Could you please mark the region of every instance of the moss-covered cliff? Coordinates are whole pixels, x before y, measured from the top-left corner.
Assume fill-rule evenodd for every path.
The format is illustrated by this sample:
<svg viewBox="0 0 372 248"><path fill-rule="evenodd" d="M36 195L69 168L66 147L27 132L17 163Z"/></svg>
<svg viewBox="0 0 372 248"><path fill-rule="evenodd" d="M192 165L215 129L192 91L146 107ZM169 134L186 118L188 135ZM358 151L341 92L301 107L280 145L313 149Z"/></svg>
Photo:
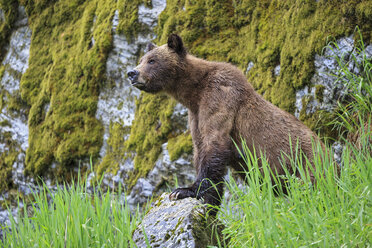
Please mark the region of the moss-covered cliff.
<svg viewBox="0 0 372 248"><path fill-rule="evenodd" d="M102 128L99 122L94 118L99 90L104 78L106 57L111 47L111 20L113 13L113 1L61 1L55 2L45 1L31 2L24 3L27 12L32 33L29 67L26 73L22 76L21 87L22 97L30 107L28 124L30 133L28 150L26 156L26 172L39 175L52 163L57 161L60 172L78 165L78 161L90 156L96 157L102 142Z"/></svg>
<svg viewBox="0 0 372 248"><path fill-rule="evenodd" d="M106 60L112 46L112 18L116 8L125 17L132 15L132 19L136 20L137 16L126 8L136 9L142 1L101 1L97 0L89 1L70 0L58 1L1 1L0 6L2 17L0 21L0 30L1 60L7 51L9 39L16 20L19 6L25 7L32 34L28 70L22 75L19 98L15 99L6 97L1 92L1 109L8 108L10 103L15 111L26 107L28 115L29 137L29 144L26 154L25 173L34 176L43 175L53 162L58 164L56 173L63 178L70 175L70 171L78 166L81 161L98 158L98 153L102 144L102 138L103 132L101 123L95 118L98 96L105 77ZM8 152L1 155L1 189L5 183L10 181L9 175L17 153L11 144L12 139L1 135L1 142L10 147ZM119 25L123 32L129 35L132 23L126 22L127 18L123 18ZM2 65L0 70L2 75L6 65Z"/></svg>
<svg viewBox="0 0 372 248"><path fill-rule="evenodd" d="M69 170L90 157L97 161L102 144L103 126L95 117L99 92L105 80L106 61L112 46L112 20L115 10L119 10L119 20L118 31L126 35L129 40L145 29L138 23L138 5L151 6L151 1L138 0L134 1L124 0L114 1L94 0L88 1L74 0L46 1L22 0L2 1L0 5L5 17L0 24L1 60L17 13L18 5L25 6L32 34L29 66L21 81L21 101L29 110L28 120L29 130L29 147L26 154L26 172L32 175L41 175L54 163L58 164L58 175L67 175ZM328 38L350 35L358 24L367 43L372 42L372 3L366 0L340 1L289 1L267 0L263 1L243 0L168 0L166 9L161 13L156 31L158 44L165 43L169 34L175 32L182 36L190 52L205 59L232 62L244 71L251 61L254 65L247 74L247 78L264 97L280 107L293 113L296 90L308 85L314 72L314 55L321 52ZM190 136L173 132L171 117L175 101L163 95L151 95L143 93L137 101L136 115L130 131L113 123L109 142L112 148L111 155L104 157L99 167L100 172L117 169L117 161L126 156L134 156L134 169L127 184L132 187L138 178L145 176L153 166L161 150L161 145L169 140L171 158L175 159L183 152L190 152ZM313 128L317 116L309 118L304 112L300 118ZM14 154L10 153L5 159L9 171ZM274 69L280 65L280 73L276 74ZM3 174L10 174L5 170L0 176L4 180ZM122 137L129 133L128 141Z"/></svg>
<svg viewBox="0 0 372 248"><path fill-rule="evenodd" d="M174 1L168 0L166 9L161 13L156 32L158 36L156 42L163 45L167 40L168 35L173 32L180 34L192 54L210 60L231 62L245 71L250 61L254 63L253 68L246 74L248 79L259 93L263 95L268 100L285 110L294 113L295 96L296 90L310 84L310 80L314 72L314 57L316 53L321 54L323 48L327 43L327 39L331 37L335 38L352 34L356 26L360 27L367 43L372 42L372 5L370 1L280 1L226 0L222 1L208 0L188 0ZM132 133L138 137L153 132L156 125L150 126L143 126L138 123L144 123L142 112L147 106L140 103L132 129ZM144 176L157 157L146 155L150 149L145 147L141 141L135 147L145 148L143 155L154 158L145 160L138 156L135 165L137 175ZM299 118L312 128L318 127L319 115L315 114L307 116L305 111ZM190 147L191 139L186 142L176 143L175 151ZM150 155L155 151L159 154L160 144L152 143ZM156 103L163 98L144 94L143 99L150 98L152 102L157 98ZM168 101L161 101L158 109L166 109ZM275 75L274 69L280 64L280 75ZM157 137L164 137L164 133L160 132Z"/></svg>
<svg viewBox="0 0 372 248"><path fill-rule="evenodd" d="M294 100L295 90L309 84L310 79L314 72L314 53L320 54L328 37L336 37L350 35L354 30L356 25L360 26L367 42L371 42L372 18L372 6L370 1L259 1L246 0L234 1L229 0L221 1L206 0L202 1L187 1L168 1L167 9L160 16L158 33L160 43L165 42L168 34L172 32L177 32L183 37L191 52L196 55L207 59L230 62L245 70L250 61L254 62L254 66L247 75L248 79L265 98L284 109L294 113ZM274 68L280 64L280 76L274 76Z"/></svg>

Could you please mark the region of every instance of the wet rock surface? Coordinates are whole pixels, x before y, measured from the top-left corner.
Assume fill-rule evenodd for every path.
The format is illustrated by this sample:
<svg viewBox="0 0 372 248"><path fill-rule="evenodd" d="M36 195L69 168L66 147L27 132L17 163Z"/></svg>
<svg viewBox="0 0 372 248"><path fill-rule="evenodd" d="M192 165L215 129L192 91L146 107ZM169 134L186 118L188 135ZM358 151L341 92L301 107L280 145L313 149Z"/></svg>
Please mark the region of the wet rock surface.
<svg viewBox="0 0 372 248"><path fill-rule="evenodd" d="M147 247L147 243L152 247L172 248L195 247L206 247L209 245L213 245L214 241L211 237L216 237L214 233L216 225L215 225L208 221L204 217L206 209L201 203L201 202L193 198L188 198L176 201L169 201L169 194L163 194L153 205L153 206L145 216L142 222L137 228L133 234L133 239L137 247Z"/></svg>

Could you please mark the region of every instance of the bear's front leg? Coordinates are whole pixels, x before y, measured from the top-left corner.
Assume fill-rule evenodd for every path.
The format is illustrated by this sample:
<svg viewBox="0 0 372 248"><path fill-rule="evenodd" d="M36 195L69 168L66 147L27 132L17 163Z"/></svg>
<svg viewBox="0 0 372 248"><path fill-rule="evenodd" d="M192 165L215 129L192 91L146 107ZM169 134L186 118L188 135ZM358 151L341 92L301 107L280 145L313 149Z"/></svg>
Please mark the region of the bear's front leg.
<svg viewBox="0 0 372 248"><path fill-rule="evenodd" d="M224 177L226 173L229 157L231 153L229 148L228 150L225 145L215 144L216 146L212 150L201 151L200 158L198 162L197 180L190 187L184 188L179 188L173 191L170 195L170 199L175 200L190 197L201 199L207 204L215 206L219 206L221 202L221 197L223 196L224 182Z"/></svg>
<svg viewBox="0 0 372 248"><path fill-rule="evenodd" d="M223 195L224 185L224 177L226 173L228 157L231 151L226 150L224 151L216 151L212 153L208 153L200 162L197 178L194 184L187 188L179 188L173 191L170 195L170 199L175 200L190 197L202 199L205 204L209 204L213 206L219 206ZM216 215L217 212L215 208L211 208L210 215Z"/></svg>
<svg viewBox="0 0 372 248"><path fill-rule="evenodd" d="M204 97L200 104L200 109L195 112L189 111L189 124L194 146L194 162L197 172L197 179L189 188L179 188L173 191L170 195L170 199L176 200L188 197L193 197L199 199L203 199L204 203L216 206L220 205L224 187L224 179L230 159L233 146L231 138L231 133L233 128L236 110L230 101L235 101L235 97L230 97L223 95L216 99L209 97ZM211 89L217 92L208 92L213 95L218 96L225 93L216 87ZM224 99L224 101L217 100Z"/></svg>

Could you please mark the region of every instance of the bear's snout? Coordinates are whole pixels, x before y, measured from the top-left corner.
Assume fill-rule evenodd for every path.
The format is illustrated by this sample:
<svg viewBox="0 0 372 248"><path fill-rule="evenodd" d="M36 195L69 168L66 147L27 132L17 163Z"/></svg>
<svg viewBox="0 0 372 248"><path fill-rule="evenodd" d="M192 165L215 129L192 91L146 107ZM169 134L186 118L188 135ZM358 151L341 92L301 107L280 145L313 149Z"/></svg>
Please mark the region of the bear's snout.
<svg viewBox="0 0 372 248"><path fill-rule="evenodd" d="M137 70L131 70L127 72L128 77L130 80L131 81L137 81L138 79L139 71Z"/></svg>

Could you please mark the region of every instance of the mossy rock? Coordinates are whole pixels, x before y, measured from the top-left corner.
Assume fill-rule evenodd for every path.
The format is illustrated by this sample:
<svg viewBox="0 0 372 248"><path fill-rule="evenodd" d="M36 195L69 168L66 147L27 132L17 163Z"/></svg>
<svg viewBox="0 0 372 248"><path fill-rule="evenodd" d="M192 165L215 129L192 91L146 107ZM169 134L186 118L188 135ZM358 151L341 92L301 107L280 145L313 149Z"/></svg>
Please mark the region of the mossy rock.
<svg viewBox="0 0 372 248"><path fill-rule="evenodd" d="M207 208L194 198L190 198L174 201L169 200L169 194L164 193L156 201L146 214L139 225L133 233L133 240L138 247L145 247L147 242L153 247L166 247L175 245L178 247L205 247L218 244L217 240L222 240L221 232L223 227L214 217L207 217Z"/></svg>
<svg viewBox="0 0 372 248"><path fill-rule="evenodd" d="M90 1L72 0L50 1L0 0L0 8L4 11L5 21L0 23L0 37L1 59L16 19L18 6L25 6L32 34L29 66L21 81L20 98L29 110L29 147L26 154L26 172L33 175L42 175L54 161L68 174L68 169L78 166L78 161L92 159L97 162L102 144L103 126L95 117L100 89L105 80L106 61L112 46L112 20L115 10L119 10L119 19L118 31L130 38L145 30L138 22L138 5L145 4L151 7L151 1L138 0L134 1L125 0L113 1L94 0ZM168 0L166 9L161 13L156 31L158 44L164 44L169 34L175 32L182 36L190 52L195 55L209 60L226 61L234 64L244 71L251 60L256 65L248 72L247 77L257 91L274 104L290 112L294 112L295 94L297 90L309 84L314 71L314 55L321 52L330 36L337 38L350 35L358 24L366 43L372 43L372 9L370 1L364 0L340 1L281 1L277 0L267 1L243 0L239 1L189 0ZM124 141L122 137L112 137L110 141L116 148L112 156L107 158L99 168L100 172L108 170L115 172L120 156L134 156L134 169L127 184L132 187L138 178L146 176L153 167L161 151L161 145L168 141L171 158L176 159L181 153L190 151L190 138L183 134L179 137L172 130L171 116L176 102L165 95L152 95L143 93L137 102L137 111L130 131L113 124L112 133L129 133L129 139ZM314 128L320 115L302 117L308 126ZM274 73L274 68L280 64L281 72L277 77ZM10 104L12 109L20 108L17 101ZM1 108L8 104L0 96ZM320 88L316 97L322 97Z"/></svg>
<svg viewBox="0 0 372 248"><path fill-rule="evenodd" d="M125 144L126 150L135 153L134 164L134 170L129 177L128 186L130 188L134 186L139 177L145 177L154 166L156 161L162 150L161 145L166 142L172 131L171 119L176 101L167 96L162 94L157 95L141 94L141 95L136 104L136 114L132 126L129 138Z"/></svg>
<svg viewBox="0 0 372 248"><path fill-rule="evenodd" d="M0 19L0 62L3 59L6 51L5 50L9 41L9 38L15 22L17 18L18 12L18 7L19 5L18 0L0 0L0 9L2 10L3 14L4 20ZM1 73L1 69L0 72L0 78L2 77Z"/></svg>
<svg viewBox="0 0 372 248"><path fill-rule="evenodd" d="M185 133L177 136L168 140L168 144L167 148L170 156L170 161L174 161L179 158L182 154L191 154L193 149L192 138L190 133Z"/></svg>

